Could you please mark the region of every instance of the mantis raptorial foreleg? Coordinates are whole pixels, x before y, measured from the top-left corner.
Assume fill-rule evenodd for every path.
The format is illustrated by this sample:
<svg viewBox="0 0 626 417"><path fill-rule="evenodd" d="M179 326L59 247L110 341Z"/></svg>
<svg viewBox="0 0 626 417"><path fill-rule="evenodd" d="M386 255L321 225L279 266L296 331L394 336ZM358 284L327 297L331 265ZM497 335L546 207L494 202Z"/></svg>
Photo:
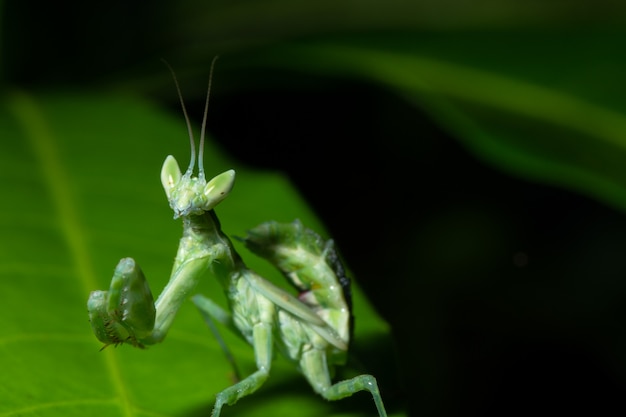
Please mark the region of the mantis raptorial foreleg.
<svg viewBox="0 0 626 417"><path fill-rule="evenodd" d="M175 218L182 218L183 233L169 281L155 302L145 276L132 258L123 258L116 268L109 290L92 292L88 301L89 316L94 333L105 345L127 343L140 348L160 342L164 339L182 303L187 299L207 270L222 286L228 299L229 312L207 298L198 295L192 299L221 344L228 359L237 373L234 361L213 322L220 322L253 346L258 370L217 394L213 416L218 417L224 404L232 404L257 390L269 376L274 347L297 366L315 390L327 400L337 400L364 390L371 392L380 417L387 416L375 378L368 374L332 384L330 375L333 366L345 364L351 333L350 281L346 276L332 242L321 237L297 222L287 224L267 222L252 230L244 241L251 250L265 258L278 268L297 291L297 296L266 280L247 268L227 236L223 233L214 208L227 197L233 186L235 174L231 169L206 182L202 159L202 154L208 102L207 94L198 158L198 171L194 173L196 158L195 145L184 103L183 110L190 134L192 153L190 164L184 174L172 155L166 158L161 171L161 182Z"/></svg>
<svg viewBox="0 0 626 417"><path fill-rule="evenodd" d="M88 309L92 327L97 338L105 343L105 347L109 344L129 343L140 348L144 347L144 339L152 333L155 323L156 310L154 305L152 293L149 288L142 271L132 258L123 258L117 265L108 291L92 291L88 301Z"/></svg>

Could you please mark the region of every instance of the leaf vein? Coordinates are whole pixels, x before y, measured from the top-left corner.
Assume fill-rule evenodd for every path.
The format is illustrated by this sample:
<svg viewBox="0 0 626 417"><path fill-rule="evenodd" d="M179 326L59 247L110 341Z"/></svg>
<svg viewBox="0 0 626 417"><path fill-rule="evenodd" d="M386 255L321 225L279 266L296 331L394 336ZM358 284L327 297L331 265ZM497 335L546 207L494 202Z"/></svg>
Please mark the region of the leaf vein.
<svg viewBox="0 0 626 417"><path fill-rule="evenodd" d="M29 95L23 92L14 92L11 98L11 107L27 138L37 159L45 186L49 189L51 199L56 211L61 229L80 281L86 292L91 288L95 288L97 282L86 246L85 238L69 183L69 177L64 167L58 147L58 140L54 137L53 130L46 120L42 110ZM133 415L129 396L121 375L120 367L115 355L112 351L104 351L103 355L110 378L121 403L124 415L129 417Z"/></svg>

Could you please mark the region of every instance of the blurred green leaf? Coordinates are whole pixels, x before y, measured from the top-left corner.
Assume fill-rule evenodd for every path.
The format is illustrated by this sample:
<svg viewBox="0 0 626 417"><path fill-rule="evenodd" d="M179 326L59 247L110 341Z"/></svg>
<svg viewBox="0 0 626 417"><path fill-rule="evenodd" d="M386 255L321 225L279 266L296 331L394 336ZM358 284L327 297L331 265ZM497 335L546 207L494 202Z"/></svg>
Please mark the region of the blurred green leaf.
<svg viewBox="0 0 626 417"><path fill-rule="evenodd" d="M138 260L156 293L166 284L182 226L173 219L159 182L160 165L167 154L172 153L182 162L188 159L188 142L181 116L176 119L140 100L106 94L70 93L33 95L22 91L6 95L0 118L0 176L4 195L1 209L0 272L2 283L0 358L0 416L185 416L209 415L215 393L231 384L229 366L191 303L183 307L164 343L142 351L125 346L101 351L87 321L86 300L90 291L108 287L112 270L120 257L131 256ZM211 143L206 143L205 166L209 175L235 166L239 177L230 198L217 209L226 233L243 236L247 228L266 220L289 221L297 217L315 230L323 230L291 185L279 174L249 170L236 165ZM256 394L225 410L226 415L294 415L294 409L300 416L375 414L374 404L366 394L359 394L363 408L348 411L338 403L328 403L315 394L289 363L278 358L269 382ZM388 330L356 288L355 313L358 318L357 339L381 338ZM254 370L252 350L237 338L224 333L245 373ZM223 291L208 277L198 290L220 299ZM266 275L271 273L269 267L240 250L253 267Z"/></svg>
<svg viewBox="0 0 626 417"><path fill-rule="evenodd" d="M519 217L536 216L555 226L548 206L526 211L525 181L515 181L470 159L425 119L430 118L483 161L521 178L571 189L622 209L626 208L624 150L626 55L622 54L626 3L611 0L497 1L388 1L384 2L255 0L213 1L184 0L177 2L91 4L71 1L62 3L5 2L0 68L4 85L65 89L97 85L145 96L171 90L171 81L157 60L165 56L183 80L197 83L185 97L202 99L211 58L220 53L219 77L222 99L236 95L237 105L219 119L234 149L255 142L265 153L251 157L265 163L273 153L313 179L311 189L334 184L333 199L324 193L315 204L362 272L361 283L370 275L372 296L393 324L409 402L424 415L438 415L451 404L463 413L484 415L494 398L509 406L504 384L532 411L542 398L497 381L510 352L497 346L477 360L466 339L454 346L447 329L465 328L465 321L498 322L485 334L470 327L473 343L509 332L512 340L581 327L579 323L621 323L621 292L620 262L590 261L585 268L565 258L624 252L617 231L605 248L583 231L600 229L586 211L571 228L587 245L578 252L541 252L542 230L529 238ZM20 99L9 99L9 113L0 113L0 159L4 182L2 264L4 305L1 320L6 338L0 381L0 414L140 414L208 414L213 393L227 385L228 367L192 307L185 306L165 344L143 352L123 348L99 353L86 321L84 302L90 290L105 287L115 262L122 256L136 256L155 288L164 285L180 232L162 196L157 177L163 157L172 151L181 162L188 154L184 127L143 103L99 94L30 98L44 123L19 111ZM236 166L239 177L234 193L218 210L226 232L237 236L260 221L301 219L317 230L321 228L281 176L245 170L214 147L207 154L220 156L207 164L210 173ZM347 400L329 406L319 400L291 368L281 362L261 393L224 411L251 416L253 412L293 415L293 407L320 415L320 408L352 411ZM531 268L525 268L523 283L516 281L508 258L521 247L531 255ZM537 297L547 300L545 311L517 327L506 319L521 317ZM583 301L608 310L596 316L562 299L573 286ZM357 348L370 342L367 331L369 312L357 312ZM372 189L388 193L374 200L381 239L371 239ZM456 316L450 316L467 286L480 295ZM253 104L244 100L262 92L253 112L268 124L242 122ZM229 338L237 354L251 370L250 349ZM582 331L594 345L624 333L607 329L604 339ZM324 109L323 93L333 100L345 92L357 94ZM468 194L444 201L453 183ZM570 324L549 326L555 310ZM624 352L623 343L606 342L607 351ZM392 96L400 96L420 110L412 112ZM362 394L363 414L371 414L371 401ZM567 391L572 380L567 375L555 385ZM507 306L504 310L484 308L493 300ZM250 260L253 267L269 275L267 265ZM490 381L493 399L476 378ZM522 193L507 210L507 195ZM209 279L201 291L218 293ZM509 285L514 298L506 297L500 286ZM561 406L550 385L548 396ZM419 208L409 200L418 194ZM362 121L354 113L368 111ZM468 262L481 272L467 271ZM457 365L465 355L467 368ZM99 403L110 410L94 410Z"/></svg>
<svg viewBox="0 0 626 417"><path fill-rule="evenodd" d="M517 36L510 34L496 34L444 36L360 37L329 42L315 41L280 46L257 55L260 64L283 70L289 68L325 76L361 79L391 90L423 109L437 122L479 157L502 170L525 178L565 187L626 210L626 172L623 162L626 158L626 101L622 99L623 84L615 84L618 74L626 68L626 61L607 55L608 50L598 51L611 39L624 39L624 35L600 32L596 36L555 34ZM416 137L414 142L401 146L420 152L420 140ZM590 59L594 66L586 65Z"/></svg>

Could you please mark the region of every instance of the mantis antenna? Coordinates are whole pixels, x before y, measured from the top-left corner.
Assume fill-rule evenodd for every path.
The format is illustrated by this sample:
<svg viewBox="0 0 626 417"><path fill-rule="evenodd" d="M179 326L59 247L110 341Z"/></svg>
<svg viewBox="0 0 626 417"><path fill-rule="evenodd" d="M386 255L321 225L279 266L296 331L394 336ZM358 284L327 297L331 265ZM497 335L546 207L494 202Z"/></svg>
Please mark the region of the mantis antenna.
<svg viewBox="0 0 626 417"><path fill-rule="evenodd" d="M185 119L190 140L191 154L190 163L184 176L191 177L195 165L196 155L195 141L193 135L193 131L180 88L175 72L169 63L165 59L161 59L171 72ZM198 153L198 178L204 181L205 177L203 163L204 144L209 101L214 68L216 62L219 56L215 56L212 61L210 69L209 79L203 117L201 128L200 141Z"/></svg>
<svg viewBox="0 0 626 417"><path fill-rule="evenodd" d="M214 68L216 61L220 57L216 55L213 59L211 63L207 92L202 124L201 127L201 132L198 158L199 172L199 177L204 179L203 155L204 151L204 146L206 125L208 110L209 100L212 82Z"/></svg>

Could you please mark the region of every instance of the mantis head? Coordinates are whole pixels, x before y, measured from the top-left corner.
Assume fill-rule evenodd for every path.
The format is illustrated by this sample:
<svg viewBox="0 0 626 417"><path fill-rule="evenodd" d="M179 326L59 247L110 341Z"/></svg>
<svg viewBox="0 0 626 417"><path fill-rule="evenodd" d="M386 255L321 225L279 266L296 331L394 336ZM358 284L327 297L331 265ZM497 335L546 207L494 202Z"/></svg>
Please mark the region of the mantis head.
<svg viewBox="0 0 626 417"><path fill-rule="evenodd" d="M192 129L175 73L167 62L173 77L187 125L191 147L191 158L189 166L183 175L175 158L170 155L165 159L161 172L161 181L170 205L174 212L174 218L192 215L199 215L211 210L225 198L233 187L235 176L235 170L229 170L220 174L206 183L203 165L203 154L205 130L213 69L217 55L211 65L208 88L202 124L198 158L198 176L193 175L196 153Z"/></svg>
<svg viewBox="0 0 626 417"><path fill-rule="evenodd" d="M202 172L197 176L193 176L189 170L183 175L175 158L170 155L166 159L163 165L161 173L161 180L171 208L174 210L174 218L191 215L199 215L212 209L224 199L225 199L233 186L236 172L232 169L222 173L207 182Z"/></svg>

